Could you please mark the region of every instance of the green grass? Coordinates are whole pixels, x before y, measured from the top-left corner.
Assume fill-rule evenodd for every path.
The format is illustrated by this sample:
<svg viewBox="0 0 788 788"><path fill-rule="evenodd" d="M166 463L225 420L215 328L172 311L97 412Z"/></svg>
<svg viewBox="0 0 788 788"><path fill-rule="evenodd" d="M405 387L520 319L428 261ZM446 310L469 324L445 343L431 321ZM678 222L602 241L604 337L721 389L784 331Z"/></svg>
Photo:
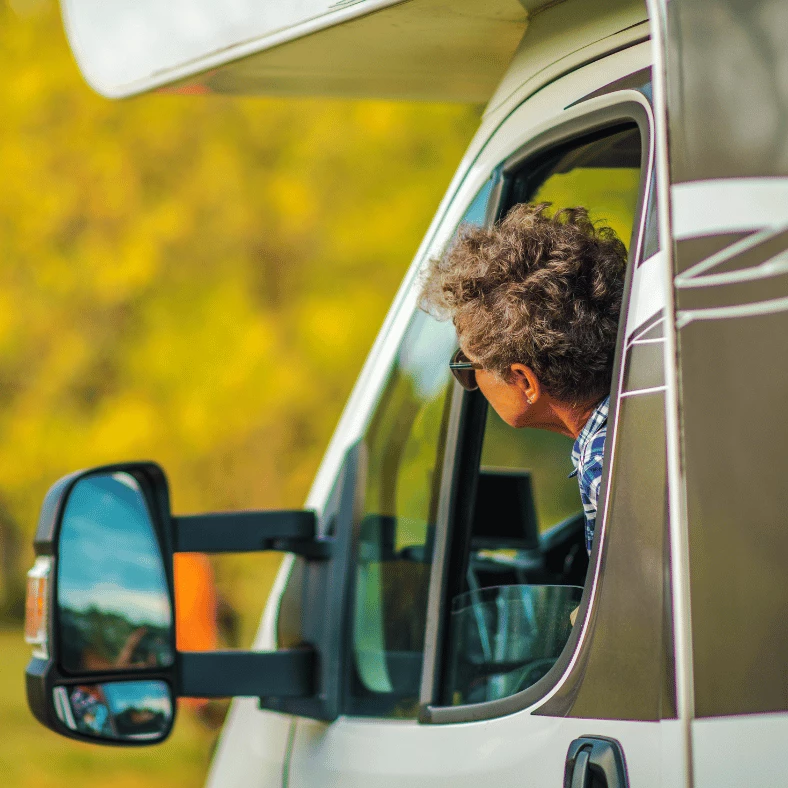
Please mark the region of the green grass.
<svg viewBox="0 0 788 788"><path fill-rule="evenodd" d="M208 730L187 710L180 710L174 732L164 744L141 748L123 748L83 744L60 736L48 730L35 720L28 709L24 686L24 671L31 652L18 630L0 630L0 784L5 788L57 788L68 786L100 786L104 788L135 788L140 785L161 788L195 788L203 784L217 734Z"/></svg>

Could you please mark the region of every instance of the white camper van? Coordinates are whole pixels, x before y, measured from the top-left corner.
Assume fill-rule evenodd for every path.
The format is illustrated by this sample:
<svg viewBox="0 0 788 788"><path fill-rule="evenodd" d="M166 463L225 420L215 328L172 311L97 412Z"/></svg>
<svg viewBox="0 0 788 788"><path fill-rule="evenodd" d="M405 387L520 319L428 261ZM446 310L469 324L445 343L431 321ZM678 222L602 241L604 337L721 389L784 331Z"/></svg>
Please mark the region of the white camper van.
<svg viewBox="0 0 788 788"><path fill-rule="evenodd" d="M172 516L164 473L154 463L127 463L75 473L52 486L42 509L29 585L26 635L34 650L26 675L30 708L42 723L68 737L135 747L163 740L174 724L175 696L235 697L207 780L210 788L348 788L514 786L715 788L788 784L779 744L788 736L788 417L788 49L788 5L778 0L316 0L291 2L182 0L62 0L66 28L81 70L95 90L114 98L172 85L206 93L307 94L466 101L487 104L479 128L394 302L340 420L303 510ZM480 395L454 384L447 363L456 345L454 329L417 309L417 277L425 261L441 252L462 223L491 224L515 204L538 199L585 206L610 220L628 242L629 258L612 389L604 475L594 549L588 558L576 481L566 478L569 439L548 433L505 429ZM263 615L254 652L181 653L174 648L172 553L267 550L289 552ZM83 658L88 649L102 651L104 663Z"/></svg>

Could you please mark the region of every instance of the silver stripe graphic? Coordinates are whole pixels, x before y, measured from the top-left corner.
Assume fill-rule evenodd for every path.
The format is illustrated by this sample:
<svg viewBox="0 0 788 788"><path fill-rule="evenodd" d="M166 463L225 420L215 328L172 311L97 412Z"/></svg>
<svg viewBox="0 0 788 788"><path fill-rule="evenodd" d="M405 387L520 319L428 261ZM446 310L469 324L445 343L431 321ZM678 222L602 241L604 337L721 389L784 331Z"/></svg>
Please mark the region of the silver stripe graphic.
<svg viewBox="0 0 788 788"><path fill-rule="evenodd" d="M665 307L666 301L665 295L663 267L665 263L663 252L658 252L646 260L633 272L629 310L627 316L626 334L628 338L650 318Z"/></svg>
<svg viewBox="0 0 788 788"><path fill-rule="evenodd" d="M681 329L692 322L703 320L714 320L749 317L777 313L788 310L788 297L784 297L767 301L696 310L689 310L679 311L677 315L677 328Z"/></svg>
<svg viewBox="0 0 788 788"><path fill-rule="evenodd" d="M663 386L654 387L642 389L637 389L629 391L624 392L620 395L621 399L633 396L653 393L666 391L667 386L663 385Z"/></svg>
<svg viewBox="0 0 788 788"><path fill-rule="evenodd" d="M788 272L788 259L784 259L785 251L756 266L715 274L704 274L708 271L733 259L772 237L787 230L788 226L784 222L779 227L765 229L728 246L707 258L697 263L674 278L676 288L687 288L713 286L759 280Z"/></svg>
<svg viewBox="0 0 788 788"><path fill-rule="evenodd" d="M739 178L706 180L674 184L671 188L671 205L673 235L676 240L735 232L745 232L784 225L788 208L788 177L765 177L761 178Z"/></svg>

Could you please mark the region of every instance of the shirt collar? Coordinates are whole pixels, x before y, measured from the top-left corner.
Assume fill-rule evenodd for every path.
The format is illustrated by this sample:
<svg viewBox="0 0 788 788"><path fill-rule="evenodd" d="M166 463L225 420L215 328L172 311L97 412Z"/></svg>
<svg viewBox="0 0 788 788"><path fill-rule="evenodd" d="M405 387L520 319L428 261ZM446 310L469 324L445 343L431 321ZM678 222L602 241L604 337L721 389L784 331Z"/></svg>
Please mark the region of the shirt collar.
<svg viewBox="0 0 788 788"><path fill-rule="evenodd" d="M570 478L578 473L578 468L582 450L585 445L607 421L609 406L609 395L598 404L590 416L574 443L571 455L571 459L575 470L570 474Z"/></svg>

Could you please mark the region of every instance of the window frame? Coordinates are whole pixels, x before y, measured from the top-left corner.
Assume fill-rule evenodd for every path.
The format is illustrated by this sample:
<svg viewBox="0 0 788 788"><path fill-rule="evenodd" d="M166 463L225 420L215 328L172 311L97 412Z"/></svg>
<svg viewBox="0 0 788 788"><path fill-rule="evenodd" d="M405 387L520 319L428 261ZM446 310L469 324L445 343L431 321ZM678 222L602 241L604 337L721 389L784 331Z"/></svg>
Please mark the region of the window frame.
<svg viewBox="0 0 788 788"><path fill-rule="evenodd" d="M613 447L616 441L617 404L620 391L626 327L634 271L640 260L648 214L650 187L654 162L653 116L646 96L629 89L605 98L618 98L614 103L561 122L530 140L504 159L492 172L500 172L499 188L493 188L487 213L488 220L499 219L508 207L509 187L513 177L527 161L540 158L563 146L634 121L638 127L642 141L640 179L625 280L625 297L620 316L614 363L609 416L609 422L613 427L606 445L596 538L589 562L589 574L585 584L577 620L562 654L549 672L531 687L508 697L470 705L438 706L446 665L444 646L448 631L448 614L451 595L451 568L456 567L466 546L452 535L467 532L475 498L475 482L483 440L486 403L478 392L467 393L455 382L450 412L436 528L436 536L427 612L427 626L421 689L419 722L429 724L444 724L494 719L535 706L567 679L579 682L583 677L570 677L575 658L593 623L589 615L592 610L605 546L604 538Z"/></svg>

